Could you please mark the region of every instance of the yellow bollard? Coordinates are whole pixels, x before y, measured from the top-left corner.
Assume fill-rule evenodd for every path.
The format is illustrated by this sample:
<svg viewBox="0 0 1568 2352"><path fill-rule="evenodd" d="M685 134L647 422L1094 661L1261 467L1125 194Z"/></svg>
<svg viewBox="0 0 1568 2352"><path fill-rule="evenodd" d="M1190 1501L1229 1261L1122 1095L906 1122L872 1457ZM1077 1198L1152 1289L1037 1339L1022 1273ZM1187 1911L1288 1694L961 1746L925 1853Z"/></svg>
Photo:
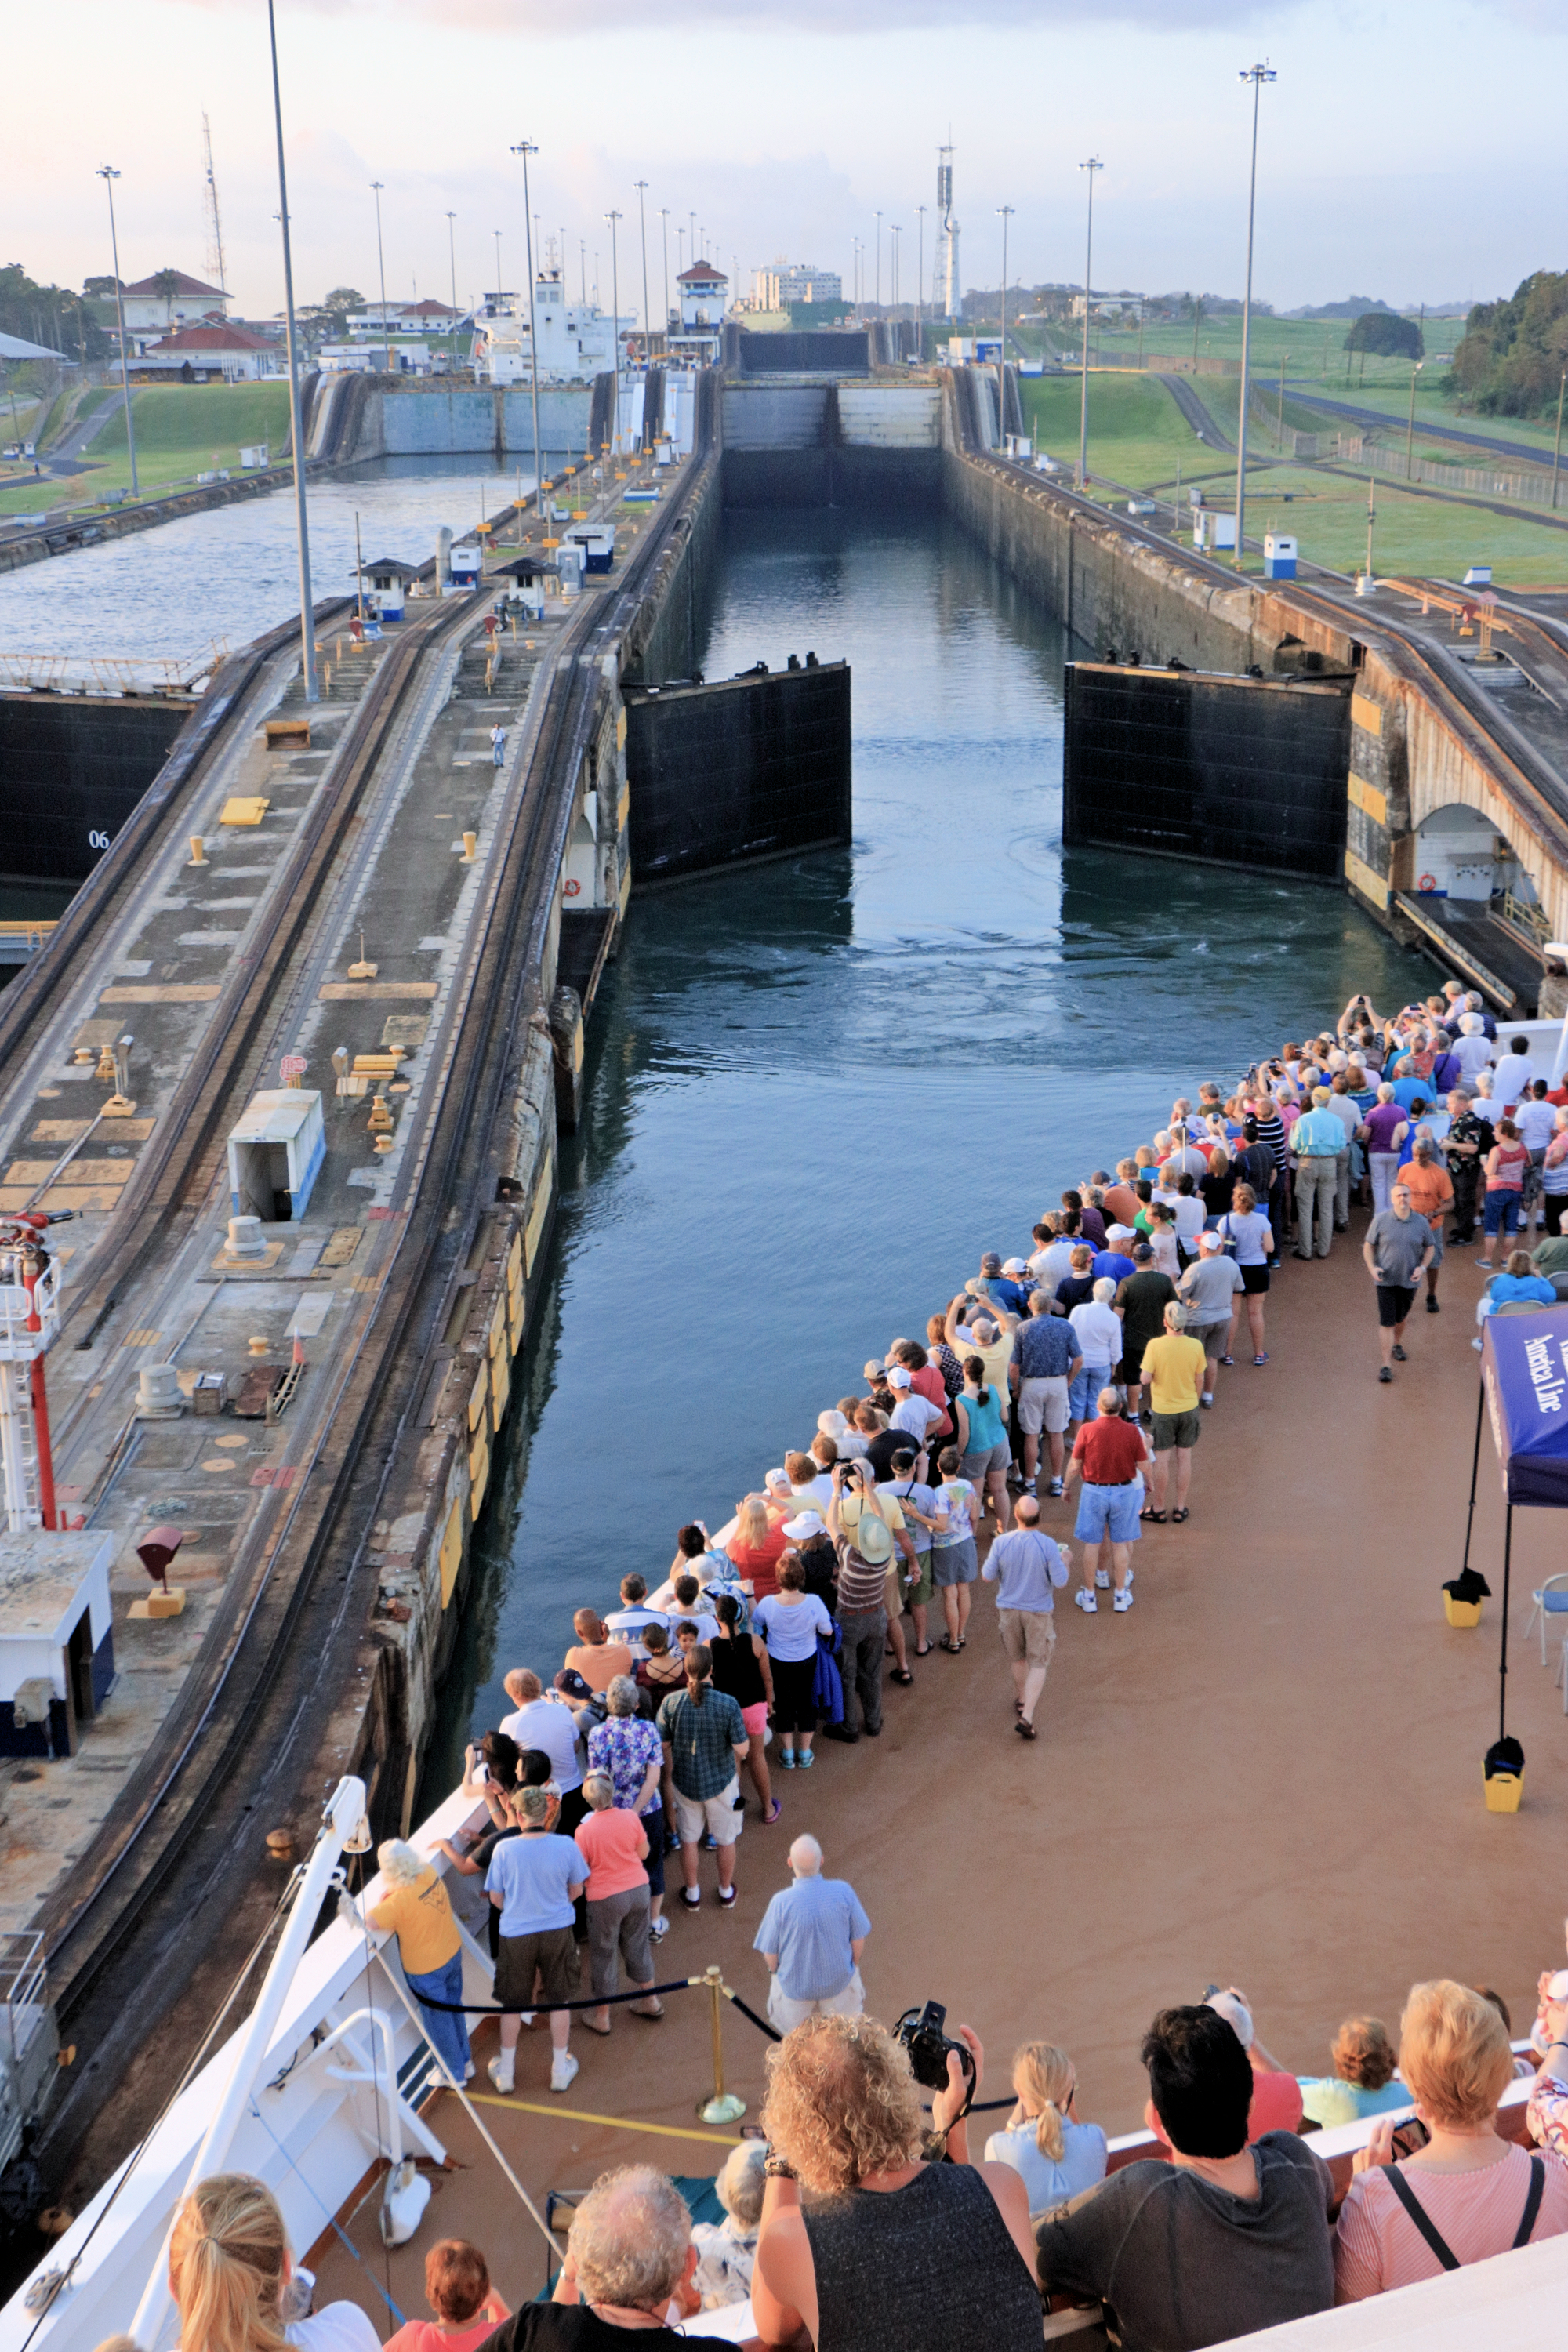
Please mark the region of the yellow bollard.
<svg viewBox="0 0 1568 2352"><path fill-rule="evenodd" d="M469 865L476 861L478 834L466 830L462 835L463 848L459 862Z"/></svg>
<svg viewBox="0 0 1568 2352"><path fill-rule="evenodd" d="M210 864L205 854L205 841L203 835L194 835L189 837L191 856L187 862L190 866L202 866Z"/></svg>

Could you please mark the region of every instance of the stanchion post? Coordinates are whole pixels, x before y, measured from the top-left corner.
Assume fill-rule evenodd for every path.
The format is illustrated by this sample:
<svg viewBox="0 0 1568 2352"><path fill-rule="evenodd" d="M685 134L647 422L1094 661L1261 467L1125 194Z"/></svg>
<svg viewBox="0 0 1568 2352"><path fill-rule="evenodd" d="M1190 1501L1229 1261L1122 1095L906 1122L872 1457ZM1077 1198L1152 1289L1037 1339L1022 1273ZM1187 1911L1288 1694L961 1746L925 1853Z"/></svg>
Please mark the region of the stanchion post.
<svg viewBox="0 0 1568 2352"><path fill-rule="evenodd" d="M711 1964L698 1981L707 1986L710 1997L714 2086L713 2096L699 2102L697 2112L702 2121L711 2124L731 2124L746 2114L746 2102L738 2095L724 2089L721 2010L724 1990L721 1968Z"/></svg>

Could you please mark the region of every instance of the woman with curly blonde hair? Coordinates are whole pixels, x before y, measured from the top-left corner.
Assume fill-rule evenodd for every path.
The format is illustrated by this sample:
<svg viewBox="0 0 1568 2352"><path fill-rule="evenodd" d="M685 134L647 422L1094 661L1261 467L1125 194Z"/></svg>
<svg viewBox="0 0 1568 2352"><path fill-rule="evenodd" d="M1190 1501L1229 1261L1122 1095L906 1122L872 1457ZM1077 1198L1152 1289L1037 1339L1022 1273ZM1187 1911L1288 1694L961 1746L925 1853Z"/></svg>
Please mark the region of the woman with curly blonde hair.
<svg viewBox="0 0 1568 2352"><path fill-rule="evenodd" d="M177 2210L169 2248L169 2284L180 2317L180 2352L379 2352L380 2340L369 2317L352 2302L335 2302L311 2316L291 2317L289 2307L310 2273L298 2281L280 2210L269 2189L258 2179L244 2174L218 2174L199 2182Z"/></svg>
<svg viewBox="0 0 1568 2352"><path fill-rule="evenodd" d="M904 2045L872 2018L829 2016L806 2021L768 2053L769 2089L761 2119L769 2138L763 2212L752 2278L752 2310L763 2341L783 2346L807 2336L818 2352L1037 2352L1042 2322L1025 2185L1009 2166L970 2165L964 2116L982 2078L984 2053L969 2027L958 2030L974 2062L972 2090L956 2054L948 2056L948 2083L932 2099L932 2132L922 2131L921 2099Z"/></svg>

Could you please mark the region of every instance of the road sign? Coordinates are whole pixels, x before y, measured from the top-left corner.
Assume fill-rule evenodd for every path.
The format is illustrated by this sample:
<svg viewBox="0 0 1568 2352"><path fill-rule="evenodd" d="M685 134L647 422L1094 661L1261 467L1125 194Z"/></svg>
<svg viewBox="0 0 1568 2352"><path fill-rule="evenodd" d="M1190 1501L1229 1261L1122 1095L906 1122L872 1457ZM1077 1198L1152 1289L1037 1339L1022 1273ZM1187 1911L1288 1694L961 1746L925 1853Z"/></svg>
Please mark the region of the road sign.
<svg viewBox="0 0 1568 2352"><path fill-rule="evenodd" d="M280 1064L280 1075L285 1085L296 1088L307 1067L306 1056L296 1054L290 1054L282 1057Z"/></svg>

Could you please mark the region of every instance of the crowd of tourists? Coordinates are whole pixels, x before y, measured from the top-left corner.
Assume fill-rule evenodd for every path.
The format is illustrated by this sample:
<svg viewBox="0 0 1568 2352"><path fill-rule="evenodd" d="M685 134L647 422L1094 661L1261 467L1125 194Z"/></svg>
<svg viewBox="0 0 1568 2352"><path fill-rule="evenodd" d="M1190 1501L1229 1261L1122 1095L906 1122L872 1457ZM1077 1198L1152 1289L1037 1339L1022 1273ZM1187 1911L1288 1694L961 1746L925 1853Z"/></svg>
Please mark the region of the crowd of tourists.
<svg viewBox="0 0 1568 2352"><path fill-rule="evenodd" d="M968 2027L917 2074L908 2035L858 2013L808 2017L771 2048L760 2138L737 2144L714 2183L722 2221L697 2222L672 2179L645 2164L606 2172L575 2202L552 2298L507 2310L479 2245L446 2237L425 2258L429 2319L399 2326L385 2352L605 2352L626 2333L673 2348L700 2312L750 2303L752 2346L836 2352L1034 2352L1047 2310L1086 2310L1126 2352L1189 2352L1419 2282L1568 2231L1568 1969L1542 1976L1529 2057L1516 2057L1501 1996L1445 1979L1412 1986L1395 2046L1375 2016L1351 2017L1335 2035L1330 2075L1299 2079L1264 2047L1247 2000L1235 1987L1157 2013L1142 2040L1148 2151L1110 2153L1104 2131L1079 2116L1076 2070L1067 2051L1035 2041L1014 2055L1011 2111L973 2155L971 2114L986 2078L984 2047ZM201 2181L178 2210L168 2262L185 2352L377 2352L379 2332L358 2305L340 2301L310 2313L310 2278L293 2264L277 2203L258 2179L231 2174ZM1311 2135L1338 2122L1370 2123L1346 2179L1316 2152ZM1527 2098L1507 2098L1519 2075L1532 2077ZM135 2352L127 2337L99 2352Z"/></svg>

